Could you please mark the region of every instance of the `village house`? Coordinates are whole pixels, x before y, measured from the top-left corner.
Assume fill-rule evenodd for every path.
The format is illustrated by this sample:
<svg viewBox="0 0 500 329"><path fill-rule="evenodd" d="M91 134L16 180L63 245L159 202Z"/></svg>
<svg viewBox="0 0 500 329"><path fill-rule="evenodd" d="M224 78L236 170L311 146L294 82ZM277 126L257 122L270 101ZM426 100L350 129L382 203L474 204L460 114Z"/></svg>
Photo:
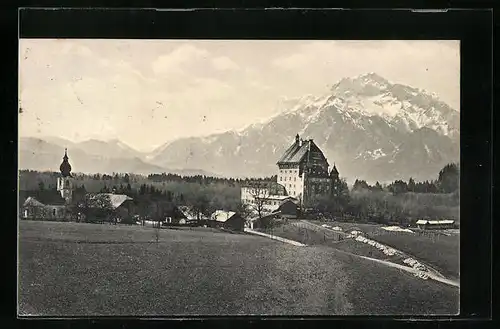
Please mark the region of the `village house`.
<svg viewBox="0 0 500 329"><path fill-rule="evenodd" d="M297 202L291 199L287 199L282 201L280 206L276 209L276 212L279 212L281 218L288 218L290 219L297 218L299 209L298 208Z"/></svg>
<svg viewBox="0 0 500 329"><path fill-rule="evenodd" d="M417 227L421 229L451 229L455 228L455 221L453 220L417 220L416 223Z"/></svg>
<svg viewBox="0 0 500 329"><path fill-rule="evenodd" d="M58 200L52 197L50 204L43 203L33 196L28 196L22 204L21 209L21 218L25 219L36 220L63 220L68 219L69 214L67 213L64 199Z"/></svg>
<svg viewBox="0 0 500 329"><path fill-rule="evenodd" d="M209 220L210 218L201 212L195 210L193 207L189 206L180 206L179 209L181 211L185 218L186 222L186 224L195 224Z"/></svg>
<svg viewBox="0 0 500 329"><path fill-rule="evenodd" d="M220 210L216 210L211 216L209 223L210 223L210 226L235 231L243 231L245 226L245 220L236 212Z"/></svg>
<svg viewBox="0 0 500 329"><path fill-rule="evenodd" d="M134 213L134 208L133 199L126 195L121 194L105 193L100 193L92 194L88 194L89 200L89 208L100 209L98 208L110 206L110 216L118 222L121 222L132 217ZM80 220L85 220L85 215L80 213ZM105 204L109 202L109 206Z"/></svg>

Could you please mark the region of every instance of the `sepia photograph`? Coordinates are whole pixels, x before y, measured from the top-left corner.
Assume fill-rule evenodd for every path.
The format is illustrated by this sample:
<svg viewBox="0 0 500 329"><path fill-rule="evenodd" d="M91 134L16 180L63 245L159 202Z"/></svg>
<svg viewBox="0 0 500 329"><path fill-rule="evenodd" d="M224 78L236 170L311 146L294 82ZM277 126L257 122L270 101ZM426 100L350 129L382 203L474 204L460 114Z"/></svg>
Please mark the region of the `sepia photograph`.
<svg viewBox="0 0 500 329"><path fill-rule="evenodd" d="M66 39L20 38L19 43L18 144L18 253L17 308L19 317L142 316L260 316L455 315L459 314L460 276L460 46L459 40L296 40Z"/></svg>

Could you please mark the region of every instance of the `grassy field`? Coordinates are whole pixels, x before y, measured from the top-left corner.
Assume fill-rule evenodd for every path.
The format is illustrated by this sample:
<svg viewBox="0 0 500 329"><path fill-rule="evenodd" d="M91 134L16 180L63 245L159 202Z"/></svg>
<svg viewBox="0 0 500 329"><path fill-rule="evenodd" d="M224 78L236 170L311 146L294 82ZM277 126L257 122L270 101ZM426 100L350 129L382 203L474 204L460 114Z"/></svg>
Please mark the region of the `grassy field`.
<svg viewBox="0 0 500 329"><path fill-rule="evenodd" d="M19 229L19 315L175 315L266 314L270 315L307 314L455 314L458 309L458 289L437 282L420 280L407 273L346 254L325 246L297 247L260 237L243 234L229 234L209 229L160 230L159 243L155 242L155 229L146 227L111 225L20 221Z"/></svg>
<svg viewBox="0 0 500 329"><path fill-rule="evenodd" d="M453 279L459 279L459 263L460 255L459 251L460 239L460 234L455 234L445 235L439 232L426 231L415 230L415 233L397 232L393 232L382 229L383 225L371 224L343 223L344 222L330 222L328 225L341 227L344 231L359 230L367 234L367 237L400 250L413 256L435 267L444 275ZM314 221L309 221L320 225L324 222Z"/></svg>

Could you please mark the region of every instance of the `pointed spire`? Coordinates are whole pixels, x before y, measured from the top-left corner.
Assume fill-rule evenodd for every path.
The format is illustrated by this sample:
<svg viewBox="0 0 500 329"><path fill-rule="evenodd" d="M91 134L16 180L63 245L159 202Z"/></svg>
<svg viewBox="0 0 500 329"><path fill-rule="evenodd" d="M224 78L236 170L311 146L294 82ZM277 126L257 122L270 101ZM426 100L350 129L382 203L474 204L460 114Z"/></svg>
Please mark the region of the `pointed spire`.
<svg viewBox="0 0 500 329"><path fill-rule="evenodd" d="M339 174L339 173L336 167L335 162L334 165L330 173L331 176L338 176Z"/></svg>
<svg viewBox="0 0 500 329"><path fill-rule="evenodd" d="M60 169L61 173L63 177L66 177L71 176L71 166L68 161L69 159L67 155L67 148L65 148L65 152L62 163L61 162Z"/></svg>

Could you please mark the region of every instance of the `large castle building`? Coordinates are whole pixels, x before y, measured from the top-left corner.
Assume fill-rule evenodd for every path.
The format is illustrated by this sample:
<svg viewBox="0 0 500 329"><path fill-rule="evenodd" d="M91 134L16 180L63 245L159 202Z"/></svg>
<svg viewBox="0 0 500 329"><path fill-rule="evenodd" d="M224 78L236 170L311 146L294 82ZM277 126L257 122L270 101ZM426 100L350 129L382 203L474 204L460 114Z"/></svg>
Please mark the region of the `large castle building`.
<svg viewBox="0 0 500 329"><path fill-rule="evenodd" d="M334 181L339 178L339 173L335 165L329 172L329 163L320 148L316 145L312 139L304 140L300 139L297 133L294 143L286 150L277 163L278 169L276 182L270 182L266 183L258 182L251 182L242 186L241 193L242 202L251 206L256 204L256 198L265 199L265 204L270 211L274 211L284 202L288 200L294 200L294 202L306 208L312 205L314 201L317 197L331 194Z"/></svg>
<svg viewBox="0 0 500 329"><path fill-rule="evenodd" d="M320 148L316 145L312 139L302 140L297 133L294 142L285 152L277 163L278 167L277 183L283 185L289 195L298 199L301 204L307 206L318 196L330 194L332 190L332 183L339 175L338 171L335 164L329 173L329 165L327 160Z"/></svg>

